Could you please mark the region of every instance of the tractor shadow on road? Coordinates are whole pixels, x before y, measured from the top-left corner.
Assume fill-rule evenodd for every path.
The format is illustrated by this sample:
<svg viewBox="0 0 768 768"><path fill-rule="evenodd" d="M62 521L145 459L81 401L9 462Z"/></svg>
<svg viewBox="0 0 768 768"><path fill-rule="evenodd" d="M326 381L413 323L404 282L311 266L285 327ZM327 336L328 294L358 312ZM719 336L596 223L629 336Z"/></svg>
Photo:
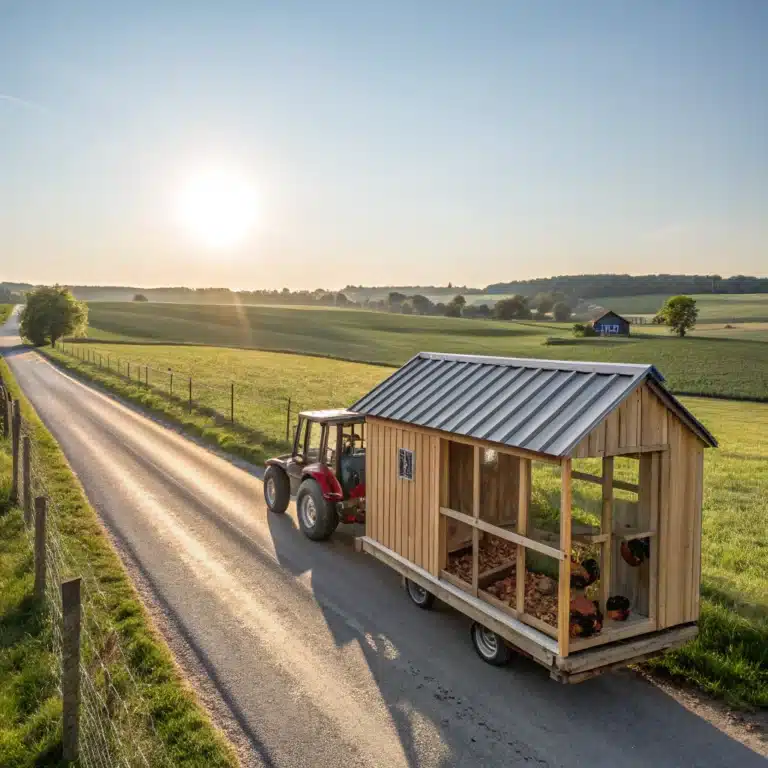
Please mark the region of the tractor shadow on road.
<svg viewBox="0 0 768 768"><path fill-rule="evenodd" d="M420 611L408 601L397 574L370 557L353 551L352 537L341 529L327 542L319 544L306 540L291 515L266 515L279 564L295 577L311 571L312 593L338 648L354 643L363 654L396 729L408 765L446 768L458 765L564 764L681 766L764 765L764 759L629 669L570 686L551 681L546 669L521 656L504 669L491 667L476 658L469 640L469 619L440 603L431 611ZM440 754L423 750L428 732L439 735ZM353 535L364 533L360 525Z"/></svg>

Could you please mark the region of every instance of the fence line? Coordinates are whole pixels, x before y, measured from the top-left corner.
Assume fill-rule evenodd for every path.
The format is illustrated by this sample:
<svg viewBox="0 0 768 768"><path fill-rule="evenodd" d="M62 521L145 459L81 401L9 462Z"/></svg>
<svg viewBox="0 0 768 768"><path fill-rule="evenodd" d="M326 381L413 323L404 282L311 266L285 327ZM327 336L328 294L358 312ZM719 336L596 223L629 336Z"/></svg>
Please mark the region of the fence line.
<svg viewBox="0 0 768 768"><path fill-rule="evenodd" d="M110 605L87 554L73 552L72 541L61 533L62 515L55 495L49 492L41 459L30 425L22 420L18 401L12 401L0 377L0 403L9 402L9 408L0 410L4 422L19 423L19 440L12 440L14 482L18 483L18 472L24 474L17 503L23 504L28 543L34 553L35 591L45 608L58 689L62 699L62 743L65 760L78 760L86 768L96 767L173 766L173 761L159 738L147 741L151 734L157 737L156 725L148 713L142 685L133 674L116 630L110 626Z"/></svg>
<svg viewBox="0 0 768 768"><path fill-rule="evenodd" d="M59 341L56 345L57 350L84 363L109 372L158 393L182 406L191 414L194 410L212 415L215 421L223 421L249 429L253 427L238 417L238 403L247 402L273 406L277 409L286 409L285 441L290 442L293 428L292 419L300 410L293 396L269 398L249 392L247 385L233 381L216 385L210 382L201 383L192 376L169 368L164 369L109 354L104 354L93 349L87 344L75 344Z"/></svg>

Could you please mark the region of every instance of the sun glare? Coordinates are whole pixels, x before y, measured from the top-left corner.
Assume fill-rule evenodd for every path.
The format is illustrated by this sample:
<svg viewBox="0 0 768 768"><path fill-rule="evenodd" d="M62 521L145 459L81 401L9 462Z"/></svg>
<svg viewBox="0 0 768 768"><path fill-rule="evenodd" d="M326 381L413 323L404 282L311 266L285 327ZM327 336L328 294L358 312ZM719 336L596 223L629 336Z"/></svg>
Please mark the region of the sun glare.
<svg viewBox="0 0 768 768"><path fill-rule="evenodd" d="M178 197L178 217L180 225L196 242L209 248L223 249L235 246L244 241L255 222L256 212L256 197L254 189L246 177L232 170L210 169L198 173L188 179L182 187Z"/></svg>

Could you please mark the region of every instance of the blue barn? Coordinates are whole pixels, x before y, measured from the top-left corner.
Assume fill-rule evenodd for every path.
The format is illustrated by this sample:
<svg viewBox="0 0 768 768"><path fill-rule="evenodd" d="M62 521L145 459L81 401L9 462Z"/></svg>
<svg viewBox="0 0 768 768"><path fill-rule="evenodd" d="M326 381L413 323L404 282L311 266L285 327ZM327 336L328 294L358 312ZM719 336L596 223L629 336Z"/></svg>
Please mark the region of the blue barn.
<svg viewBox="0 0 768 768"><path fill-rule="evenodd" d="M593 321L593 327L598 335L611 335L630 336L630 322L613 311L609 311Z"/></svg>

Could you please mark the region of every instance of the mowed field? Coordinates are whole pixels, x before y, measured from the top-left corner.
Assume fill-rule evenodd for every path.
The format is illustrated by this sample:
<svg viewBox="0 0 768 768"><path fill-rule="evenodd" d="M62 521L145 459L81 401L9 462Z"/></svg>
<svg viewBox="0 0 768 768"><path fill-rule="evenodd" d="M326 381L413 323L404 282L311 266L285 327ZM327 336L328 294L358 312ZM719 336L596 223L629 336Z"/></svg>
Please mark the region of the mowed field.
<svg viewBox="0 0 768 768"><path fill-rule="evenodd" d="M5 322L9 316L13 308L13 305L7 304L0 304L0 324Z"/></svg>
<svg viewBox="0 0 768 768"><path fill-rule="evenodd" d="M768 496L768 404L693 398L682 399L719 439L721 448L706 451L704 513L703 574L703 611L700 639L660 662L664 669L732 702L768 707L768 524L765 500ZM386 367L287 354L205 347L92 343L80 345L81 354L88 348L92 357L101 355L101 369L57 351L48 353L120 394L142 404L230 450L257 461L285 449L286 403L288 397L303 408L348 405L390 373ZM235 382L237 425L231 426L196 410L188 414L184 399L185 374L211 391L201 400L226 414L229 390L220 386L224 378ZM149 379L160 388L155 392L114 372L119 357L124 374L126 359L160 370L173 368L181 397L171 400L165 393L169 378ZM110 369L103 367L109 355Z"/></svg>
<svg viewBox="0 0 768 768"><path fill-rule="evenodd" d="M252 306L107 303L90 304L91 336L109 341L122 340L169 342L287 351L358 361L400 365L418 351L427 351L655 364L667 379L670 388L681 393L768 401L768 343L734 338L675 338L667 334L650 334L628 339L575 339L568 324L488 321L399 315L366 311Z"/></svg>
<svg viewBox="0 0 768 768"><path fill-rule="evenodd" d="M735 323L768 322L768 294L697 294L692 297L697 301L699 312L699 322L704 323ZM639 296L613 297L603 297L590 299L588 303L612 309L620 314L631 315L655 314L667 299L669 294L650 294Z"/></svg>

